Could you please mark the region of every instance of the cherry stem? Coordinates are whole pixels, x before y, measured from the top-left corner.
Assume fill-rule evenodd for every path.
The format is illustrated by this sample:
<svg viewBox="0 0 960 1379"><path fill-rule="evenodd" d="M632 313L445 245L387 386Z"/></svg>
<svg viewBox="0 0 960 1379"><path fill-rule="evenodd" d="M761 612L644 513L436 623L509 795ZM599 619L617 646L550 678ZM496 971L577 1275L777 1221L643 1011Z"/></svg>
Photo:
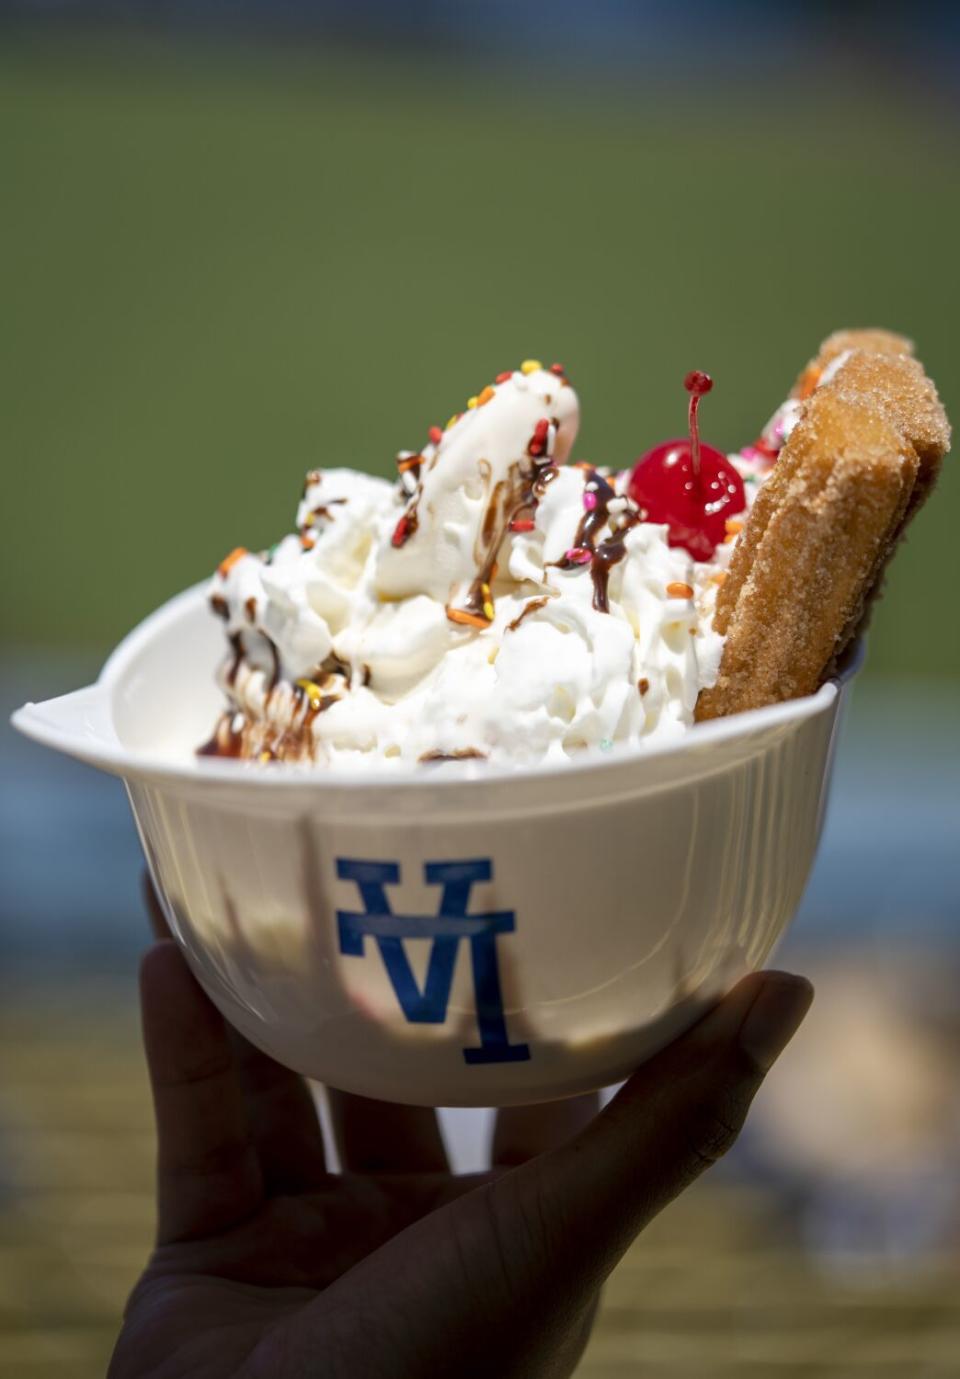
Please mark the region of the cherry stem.
<svg viewBox="0 0 960 1379"><path fill-rule="evenodd" d="M712 378L704 372L695 370L687 374L684 380L684 386L690 394L688 413L688 423L691 447L693 479L698 487L700 479L700 443L698 419L698 408L701 397L712 389L713 383Z"/></svg>
<svg viewBox="0 0 960 1379"><path fill-rule="evenodd" d="M698 408L700 399L699 394L693 393L690 399L688 411L688 421L691 445L693 476L699 483L700 471L700 444L698 420Z"/></svg>

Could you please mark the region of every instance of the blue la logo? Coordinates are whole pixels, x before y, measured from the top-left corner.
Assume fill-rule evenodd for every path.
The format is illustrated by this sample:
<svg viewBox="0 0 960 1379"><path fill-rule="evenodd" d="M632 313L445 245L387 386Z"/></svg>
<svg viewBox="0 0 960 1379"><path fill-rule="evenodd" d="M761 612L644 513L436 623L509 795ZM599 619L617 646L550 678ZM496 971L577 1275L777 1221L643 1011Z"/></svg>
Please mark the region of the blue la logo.
<svg viewBox="0 0 960 1379"><path fill-rule="evenodd" d="M367 936L375 941L405 1017L410 1023L445 1023L458 950L463 939L469 943L480 1045L463 1049L464 1060L470 1064L529 1060L529 1045L510 1043L506 1027L496 947L497 935L513 932L516 914L510 911L469 914L468 907L473 883L491 880L493 868L489 859L425 863L425 883L442 887L437 915L394 914L385 887L401 882L399 863L337 858L337 878L357 883L363 911L337 911L340 953L362 957ZM422 991L417 982L404 947L404 940L427 939L432 943Z"/></svg>

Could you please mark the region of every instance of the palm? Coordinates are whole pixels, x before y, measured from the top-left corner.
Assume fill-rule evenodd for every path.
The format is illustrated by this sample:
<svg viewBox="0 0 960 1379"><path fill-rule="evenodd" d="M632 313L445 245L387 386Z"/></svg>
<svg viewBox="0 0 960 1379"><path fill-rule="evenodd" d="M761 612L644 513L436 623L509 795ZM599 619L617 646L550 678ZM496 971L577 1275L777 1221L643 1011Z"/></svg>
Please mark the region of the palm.
<svg viewBox="0 0 960 1379"><path fill-rule="evenodd" d="M113 1363L117 1379L144 1374L146 1353L166 1367L158 1372L178 1376L189 1373L203 1379L234 1375L263 1338L284 1325L295 1310L314 1303L333 1282L401 1231L489 1178L489 1174L457 1178L445 1173L332 1176L319 1191L271 1197L252 1219L217 1238L159 1246L130 1303L123 1340ZM216 1353L205 1356L211 1331L217 1334Z"/></svg>
<svg viewBox="0 0 960 1379"><path fill-rule="evenodd" d="M418 1176L390 1175L331 1177L330 1185L312 1193L272 1197L255 1217L216 1239L160 1246L155 1253L149 1270L159 1277L174 1273L217 1278L261 1287L298 1287L320 1292L404 1228L463 1193L488 1175L459 1178L439 1174Z"/></svg>
<svg viewBox="0 0 960 1379"><path fill-rule="evenodd" d="M764 1073L801 1020L811 999L808 985L779 975L748 978L689 1034L640 1070L599 1117L592 1097L499 1113L489 1175L452 1177L434 1112L329 1093L331 1114L343 1173L330 1171L314 1103L303 1081L230 1033L191 977L175 944L164 942L149 952L143 968L144 1031L158 1127L158 1246L130 1299L109 1379L356 1379L401 1379L445 1374L560 1379L570 1376L585 1345L602 1280L642 1226L731 1142Z"/></svg>

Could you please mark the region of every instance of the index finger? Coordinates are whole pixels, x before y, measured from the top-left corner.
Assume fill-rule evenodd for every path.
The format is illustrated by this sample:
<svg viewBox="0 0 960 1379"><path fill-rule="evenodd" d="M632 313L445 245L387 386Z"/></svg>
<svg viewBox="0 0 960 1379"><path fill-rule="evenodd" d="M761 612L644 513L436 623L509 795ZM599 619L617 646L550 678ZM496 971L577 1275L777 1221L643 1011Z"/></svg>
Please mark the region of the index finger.
<svg viewBox="0 0 960 1379"><path fill-rule="evenodd" d="M257 1152L249 1134L246 1111L235 1059L224 1021L195 982L177 945L170 940L156 944L144 957L141 967L142 1024L157 1127L158 1243L163 1243L221 1232L247 1216L262 1202L263 1186Z"/></svg>

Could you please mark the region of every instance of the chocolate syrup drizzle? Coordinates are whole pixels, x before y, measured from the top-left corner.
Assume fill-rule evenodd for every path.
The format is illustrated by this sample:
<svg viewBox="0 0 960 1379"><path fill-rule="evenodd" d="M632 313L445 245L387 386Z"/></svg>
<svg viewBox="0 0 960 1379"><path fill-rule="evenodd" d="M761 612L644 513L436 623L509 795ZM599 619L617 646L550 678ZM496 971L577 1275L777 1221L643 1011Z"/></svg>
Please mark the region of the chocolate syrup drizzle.
<svg viewBox="0 0 960 1379"><path fill-rule="evenodd" d="M598 612L609 613L609 579L611 571L624 557L626 535L640 520L639 512L626 511L623 515L622 525L598 545L596 541L597 535L610 518L609 505L618 495L612 485L593 467L588 467L586 483L595 487L585 488L585 492L594 492L597 501L593 508L585 510L578 525L571 548L590 551L590 567L594 591L592 605ZM567 554L552 564L557 568L565 570L578 568L580 563Z"/></svg>
<svg viewBox="0 0 960 1379"><path fill-rule="evenodd" d="M559 469L548 454L539 454L532 441L523 462L512 466L507 478L496 483L489 497L474 552L478 569L466 595L464 610L486 621L485 610L500 548L512 523L532 520L549 484L556 479ZM586 490L597 497L594 506L583 512L570 550L589 551L594 609L609 613L609 578L612 569L624 558L626 535L642 518L638 511L625 510L615 531L598 543L599 533L610 520L609 504L618 496L611 483L592 466L587 467ZM264 742L258 755L264 760L280 760L299 755L315 718L341 700L343 694L312 695L299 683L292 688L297 706L309 700L298 725ZM224 712L211 739L197 750L197 756L242 757L247 719L238 706ZM423 457L403 456L420 462L406 467L415 474L417 484L393 536L393 546L402 546L417 531ZM309 678L322 688L339 675L350 685L353 668L332 652ZM241 632L229 635L232 659L224 675L225 685L232 691L246 653ZM485 759L487 754L475 748L462 748L452 752L430 751L418 758L422 764L471 759ZM280 680L281 667L278 648L272 639L258 628L270 649L273 665L266 692L267 704ZM526 617L549 603L549 595L531 599L506 629L514 632ZM229 603L217 593L210 600L213 613L228 621ZM583 563L566 555L552 565L565 570L577 568ZM255 623L256 605L251 597L244 606L249 620ZM306 476L304 492L321 478L315 470ZM331 516L324 505L313 510L309 519ZM370 668L363 666L362 684L369 684ZM648 686L642 680L638 687L642 694Z"/></svg>
<svg viewBox="0 0 960 1379"><path fill-rule="evenodd" d="M394 548L401 548L417 531L419 524L419 504L422 493L422 475L423 457L422 453L401 451L397 458L397 464L402 467L400 478L400 492L406 500L405 506L398 520L391 538L391 543ZM411 495L403 485L403 480L407 473L413 476L416 487Z"/></svg>
<svg viewBox="0 0 960 1379"><path fill-rule="evenodd" d="M223 712L210 739L196 750L196 756L204 756L239 759L242 755L243 745L243 725L238 729L234 729L234 722L238 715L236 711L228 710Z"/></svg>
<svg viewBox="0 0 960 1379"><path fill-rule="evenodd" d="M233 658L225 673L225 682L228 687L233 688L241 664L244 658L245 652L242 636L238 631L230 634L228 639L232 650Z"/></svg>

